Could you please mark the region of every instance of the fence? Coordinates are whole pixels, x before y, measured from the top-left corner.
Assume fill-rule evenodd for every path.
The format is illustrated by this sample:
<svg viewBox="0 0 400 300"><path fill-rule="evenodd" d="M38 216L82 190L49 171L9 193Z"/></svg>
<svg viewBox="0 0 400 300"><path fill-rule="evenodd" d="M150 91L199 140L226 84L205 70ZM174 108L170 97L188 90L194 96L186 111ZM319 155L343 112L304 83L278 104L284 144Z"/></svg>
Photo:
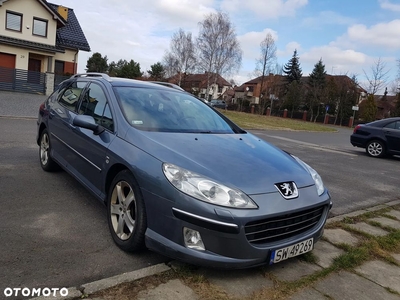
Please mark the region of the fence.
<svg viewBox="0 0 400 300"><path fill-rule="evenodd" d="M21 92L41 94L45 94L46 88L46 74L44 73L19 69L14 69L10 68L0 67L0 90L16 91Z"/></svg>

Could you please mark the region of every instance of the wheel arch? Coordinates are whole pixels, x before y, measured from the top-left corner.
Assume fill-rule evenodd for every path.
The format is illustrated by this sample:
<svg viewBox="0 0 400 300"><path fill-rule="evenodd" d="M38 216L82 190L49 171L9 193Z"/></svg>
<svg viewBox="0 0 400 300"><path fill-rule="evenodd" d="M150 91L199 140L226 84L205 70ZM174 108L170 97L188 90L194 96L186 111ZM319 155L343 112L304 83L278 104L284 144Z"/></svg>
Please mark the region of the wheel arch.
<svg viewBox="0 0 400 300"><path fill-rule="evenodd" d="M37 144L40 145L40 140L43 130L47 128L45 124L43 123L41 123L39 127L37 139Z"/></svg>
<svg viewBox="0 0 400 300"><path fill-rule="evenodd" d="M119 163L116 163L109 169L106 176L105 185L105 197L104 201L106 205L107 203L107 199L111 184L113 180L117 174L124 170L127 170L132 173L132 176L135 177L135 176L128 167L123 164Z"/></svg>
<svg viewBox="0 0 400 300"><path fill-rule="evenodd" d="M368 144L372 141L376 140L382 142L385 147L387 147L387 141L381 137L373 136L375 137L372 137L366 141L365 146L367 147Z"/></svg>

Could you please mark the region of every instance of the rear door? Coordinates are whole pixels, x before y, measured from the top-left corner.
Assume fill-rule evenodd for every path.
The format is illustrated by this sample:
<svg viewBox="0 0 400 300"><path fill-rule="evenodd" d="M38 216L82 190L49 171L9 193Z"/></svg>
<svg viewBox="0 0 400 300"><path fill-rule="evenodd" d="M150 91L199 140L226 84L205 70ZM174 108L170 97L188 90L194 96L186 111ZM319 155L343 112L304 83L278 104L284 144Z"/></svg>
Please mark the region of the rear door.
<svg viewBox="0 0 400 300"><path fill-rule="evenodd" d="M400 121L395 121L386 125L383 129L387 142L388 148L388 150L393 151L399 152L400 154Z"/></svg>
<svg viewBox="0 0 400 300"><path fill-rule="evenodd" d="M51 99L49 113L49 121L48 123L52 148L52 156L62 165L68 169L76 154L70 144L74 142L71 137L72 131L72 122L77 113L77 109L79 102L79 100L88 82L83 82L75 80L64 82L60 88L60 91L57 98Z"/></svg>

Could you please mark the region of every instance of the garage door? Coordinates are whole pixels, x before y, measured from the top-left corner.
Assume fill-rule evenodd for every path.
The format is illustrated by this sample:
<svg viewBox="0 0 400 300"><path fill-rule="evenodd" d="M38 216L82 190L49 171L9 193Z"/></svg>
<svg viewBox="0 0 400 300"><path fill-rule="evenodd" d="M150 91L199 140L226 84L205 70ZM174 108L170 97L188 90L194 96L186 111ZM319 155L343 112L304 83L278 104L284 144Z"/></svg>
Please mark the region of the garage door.
<svg viewBox="0 0 400 300"><path fill-rule="evenodd" d="M15 67L16 56L11 54L1 53L0 54L0 67L10 68L14 69Z"/></svg>
<svg viewBox="0 0 400 300"><path fill-rule="evenodd" d="M0 54L0 87L1 89L5 89L7 90L12 89L13 86L15 62L16 56L11 54L1 53Z"/></svg>

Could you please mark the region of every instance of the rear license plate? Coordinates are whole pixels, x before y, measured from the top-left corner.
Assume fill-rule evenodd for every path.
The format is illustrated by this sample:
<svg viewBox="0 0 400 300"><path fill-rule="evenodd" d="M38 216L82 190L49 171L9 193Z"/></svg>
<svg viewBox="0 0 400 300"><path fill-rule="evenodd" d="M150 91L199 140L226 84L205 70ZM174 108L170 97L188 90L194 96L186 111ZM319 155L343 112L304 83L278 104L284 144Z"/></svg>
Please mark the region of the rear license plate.
<svg viewBox="0 0 400 300"><path fill-rule="evenodd" d="M270 264L278 263L279 262L299 255L303 254L312 250L313 248L313 238L310 238L310 239L297 243L288 247L283 248L272 251L270 260Z"/></svg>

